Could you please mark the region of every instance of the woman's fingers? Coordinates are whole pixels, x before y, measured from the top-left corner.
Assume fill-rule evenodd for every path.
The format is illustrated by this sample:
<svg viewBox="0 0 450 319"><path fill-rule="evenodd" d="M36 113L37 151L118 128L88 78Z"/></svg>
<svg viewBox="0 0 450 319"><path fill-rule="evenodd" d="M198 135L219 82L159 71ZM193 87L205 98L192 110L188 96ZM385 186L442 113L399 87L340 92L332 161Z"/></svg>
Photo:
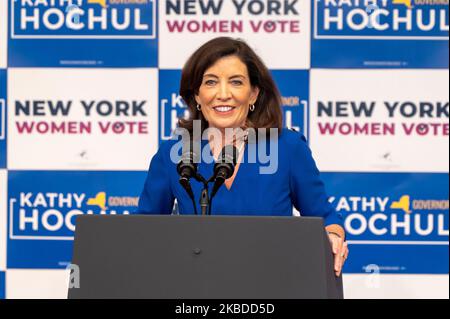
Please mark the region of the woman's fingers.
<svg viewBox="0 0 450 319"><path fill-rule="evenodd" d="M344 242L343 244L345 253L344 254L344 264L345 262L348 257L349 251L347 242Z"/></svg>
<svg viewBox="0 0 450 319"><path fill-rule="evenodd" d="M347 259L348 255L348 249L347 242L344 242L344 240L338 236L337 236L333 234L329 234L329 238L332 250L334 257L334 269L336 276L340 276L343 267L346 259Z"/></svg>
<svg viewBox="0 0 450 319"><path fill-rule="evenodd" d="M339 276L342 267L343 261L343 254L342 256L343 248L343 242L341 238L335 237L332 240L332 244L334 256L334 268L336 276Z"/></svg>
<svg viewBox="0 0 450 319"><path fill-rule="evenodd" d="M342 245L341 249L341 253L339 254L341 257L340 263L341 262L339 271L337 275L338 276L340 276L341 272L346 260L348 257L349 249L348 251L348 246L347 242L343 242Z"/></svg>

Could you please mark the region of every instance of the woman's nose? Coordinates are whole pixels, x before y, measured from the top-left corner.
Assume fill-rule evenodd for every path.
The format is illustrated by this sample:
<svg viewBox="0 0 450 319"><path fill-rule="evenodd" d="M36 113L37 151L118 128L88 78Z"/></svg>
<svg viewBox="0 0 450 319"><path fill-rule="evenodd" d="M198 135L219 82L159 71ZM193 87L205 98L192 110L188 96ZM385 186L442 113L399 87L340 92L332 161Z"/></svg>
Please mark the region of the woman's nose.
<svg viewBox="0 0 450 319"><path fill-rule="evenodd" d="M220 85L219 90L217 96L218 98L222 100L226 100L230 98L231 96L231 92L228 86L228 84L224 83Z"/></svg>

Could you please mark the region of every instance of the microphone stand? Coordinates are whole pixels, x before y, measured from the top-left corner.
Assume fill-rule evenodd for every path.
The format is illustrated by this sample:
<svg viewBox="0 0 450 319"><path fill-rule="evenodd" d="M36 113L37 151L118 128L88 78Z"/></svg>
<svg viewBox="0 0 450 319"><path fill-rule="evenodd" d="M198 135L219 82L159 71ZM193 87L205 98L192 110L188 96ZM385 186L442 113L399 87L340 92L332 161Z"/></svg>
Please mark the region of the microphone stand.
<svg viewBox="0 0 450 319"><path fill-rule="evenodd" d="M200 202L201 211L201 215L211 215L212 207L212 201L218 190L223 184L225 182L225 178L223 176L223 182L219 185L217 189L213 188L213 192L210 199L209 194L209 190L208 185L215 180L215 176L217 178L215 175L211 176L209 180L206 180L202 175L197 172L194 176L195 179L200 182L203 183L203 189L201 193ZM194 199L192 198L195 210L196 210ZM247 142L245 139L244 144L244 146ZM234 165L233 167L233 172L234 170ZM242 148L241 146L241 150L242 152ZM236 163L233 164L236 165Z"/></svg>
<svg viewBox="0 0 450 319"><path fill-rule="evenodd" d="M211 181L213 181L213 176L207 181L202 175L197 172L193 177L199 182L203 183L203 188L200 199L201 215L211 215L211 205L212 197L210 200L208 186ZM193 192L190 185L189 179L182 177L179 181L180 183L187 192L192 201L195 215L198 215Z"/></svg>
<svg viewBox="0 0 450 319"><path fill-rule="evenodd" d="M208 208L210 204L208 189L207 185L205 185L203 190L201 194L200 202L201 210L201 214L203 215L207 215L208 213Z"/></svg>
<svg viewBox="0 0 450 319"><path fill-rule="evenodd" d="M210 194L213 196L209 197L209 189L208 184L215 180L213 175L209 180L206 180L203 176L198 173L195 177L195 179L203 184L203 189L201 193L200 202L201 211L201 215L211 215L212 200L215 194Z"/></svg>
<svg viewBox="0 0 450 319"><path fill-rule="evenodd" d="M208 209L210 206L210 201L209 194L208 185L211 179L210 180L206 180L203 176L198 173L197 173L196 177L195 175L196 180L202 183L203 183L203 188L200 199L201 215L206 215L210 214L210 209L209 212L208 214Z"/></svg>

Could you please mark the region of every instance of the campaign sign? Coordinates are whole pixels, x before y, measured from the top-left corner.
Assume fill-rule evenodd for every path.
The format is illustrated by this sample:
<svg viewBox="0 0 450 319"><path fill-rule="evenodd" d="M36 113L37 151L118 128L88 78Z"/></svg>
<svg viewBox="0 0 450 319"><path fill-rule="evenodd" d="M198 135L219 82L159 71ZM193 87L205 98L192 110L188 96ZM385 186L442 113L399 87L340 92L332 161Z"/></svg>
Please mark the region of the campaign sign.
<svg viewBox="0 0 450 319"><path fill-rule="evenodd" d="M216 37L230 37L244 39L268 65L272 69L308 69L310 65L310 2L306 0L271 0L267 1L255 0L165 0L159 2L159 43L160 53L159 66L164 69L181 69L191 54L204 43Z"/></svg>
<svg viewBox="0 0 450 319"><path fill-rule="evenodd" d="M344 270L348 273L360 273L371 272L375 269L381 273L423 274L449 274L449 175L444 173L324 173L322 176L332 203L338 212L343 214L346 233L350 251L349 258Z"/></svg>
<svg viewBox="0 0 450 319"><path fill-rule="evenodd" d="M309 119L309 72L305 70L273 70L272 74L282 97L282 107L284 123L285 127L293 129L301 133L307 137L309 134L309 129L308 125Z"/></svg>
<svg viewBox="0 0 450 319"><path fill-rule="evenodd" d="M9 0L9 66L58 67L151 67L157 66L157 0L129 1L107 0Z"/></svg>
<svg viewBox="0 0 450 319"><path fill-rule="evenodd" d="M146 176L146 172L96 172L80 171L76 172L62 171L9 171L8 176L8 235L7 268L65 268L71 260L72 254L72 244L75 228L76 216L86 214L101 214L105 215L126 214L132 213L137 209L138 201Z"/></svg>
<svg viewBox="0 0 450 319"><path fill-rule="evenodd" d="M448 172L449 164L449 75L448 70L401 70L397 69L383 70L316 70L311 70L311 127L310 144L315 154L320 169L332 172L340 171L381 172Z"/></svg>
<svg viewBox="0 0 450 319"><path fill-rule="evenodd" d="M0 69L0 168L6 168L6 162L7 140L7 115L6 111L7 106L6 99L6 93L7 73L5 69Z"/></svg>
<svg viewBox="0 0 450 319"><path fill-rule="evenodd" d="M448 68L449 4L448 0L312 0L313 4L312 27L312 67L337 68Z"/></svg>
<svg viewBox="0 0 450 319"><path fill-rule="evenodd" d="M157 149L158 118L157 114L158 96L158 71L154 68L125 69L115 69L10 68L8 72L8 87L13 88L8 95L8 144L15 147L9 147L8 158L8 168L14 170L70 170L74 169L93 170L147 170L151 156ZM34 154L31 161L29 154Z"/></svg>

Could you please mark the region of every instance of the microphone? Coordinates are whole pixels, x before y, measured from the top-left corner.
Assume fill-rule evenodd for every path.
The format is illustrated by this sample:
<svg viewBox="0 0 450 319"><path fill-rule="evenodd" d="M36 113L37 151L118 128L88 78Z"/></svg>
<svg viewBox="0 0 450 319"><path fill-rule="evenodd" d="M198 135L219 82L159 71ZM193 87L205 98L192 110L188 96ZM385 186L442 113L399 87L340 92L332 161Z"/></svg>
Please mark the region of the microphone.
<svg viewBox="0 0 450 319"><path fill-rule="evenodd" d="M197 170L197 164L195 163L195 159L196 155L193 151L189 150L183 153L180 161L177 166L177 171L180 176L181 179L185 179L189 180L191 177L195 177Z"/></svg>
<svg viewBox="0 0 450 319"><path fill-rule="evenodd" d="M235 167L239 156L237 148L233 145L225 145L222 150L217 161L214 166L214 177L213 175L214 184L211 196L212 199L215 195L221 186L222 186L226 179L230 178L234 173Z"/></svg>
<svg viewBox="0 0 450 319"><path fill-rule="evenodd" d="M194 209L195 214L198 215L197 209L195 203L194 194L190 182L191 177L197 178L197 165L199 157L193 150L191 146L191 141L186 141L188 142L184 142L182 150L183 150L182 154L181 159L177 166L177 171L180 176L179 182L183 188L184 188L191 199L193 203Z"/></svg>

